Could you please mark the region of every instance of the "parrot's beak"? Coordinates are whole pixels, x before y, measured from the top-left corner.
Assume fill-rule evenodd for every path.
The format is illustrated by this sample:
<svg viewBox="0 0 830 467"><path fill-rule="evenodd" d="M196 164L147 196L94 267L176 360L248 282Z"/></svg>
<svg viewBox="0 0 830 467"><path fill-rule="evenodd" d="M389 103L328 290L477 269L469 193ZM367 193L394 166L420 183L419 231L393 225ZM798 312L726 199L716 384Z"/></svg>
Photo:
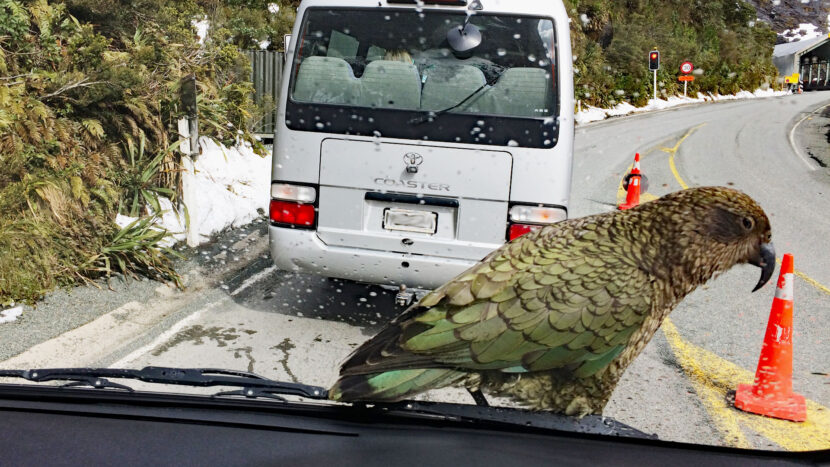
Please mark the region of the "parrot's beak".
<svg viewBox="0 0 830 467"><path fill-rule="evenodd" d="M756 266L760 267L762 270L760 279L753 292L757 291L765 285L773 275L776 264L775 260L776 256L774 247L772 243L763 243L760 246L757 256L750 259L749 263Z"/></svg>

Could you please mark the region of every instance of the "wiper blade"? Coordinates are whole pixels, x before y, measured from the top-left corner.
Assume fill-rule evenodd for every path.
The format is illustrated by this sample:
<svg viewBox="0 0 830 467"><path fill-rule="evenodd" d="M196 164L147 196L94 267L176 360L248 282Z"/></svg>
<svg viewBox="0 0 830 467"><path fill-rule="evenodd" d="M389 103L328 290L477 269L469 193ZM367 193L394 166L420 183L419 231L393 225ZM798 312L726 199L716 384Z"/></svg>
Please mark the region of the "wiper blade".
<svg viewBox="0 0 830 467"><path fill-rule="evenodd" d="M90 386L96 388L118 388L133 391L133 389L120 384L112 382L105 378L131 379L149 383L178 385L197 387L226 386L242 388L240 390L220 392L214 395L240 395L251 398L260 397L268 397L284 400L278 396L289 395L318 400L326 400L328 396L327 390L321 387L292 383L274 381L253 373L233 370L204 368L178 368L149 366L142 369L82 368L60 369L0 370L0 377L22 378L34 382L59 381L69 381L68 386Z"/></svg>
<svg viewBox="0 0 830 467"><path fill-rule="evenodd" d="M491 89L498 81L505 70L504 69L499 71L497 75L486 82L455 105L436 112L430 112L410 120L409 124L414 126L422 124L428 121L434 120L440 116L450 112L462 106L475 97Z"/></svg>

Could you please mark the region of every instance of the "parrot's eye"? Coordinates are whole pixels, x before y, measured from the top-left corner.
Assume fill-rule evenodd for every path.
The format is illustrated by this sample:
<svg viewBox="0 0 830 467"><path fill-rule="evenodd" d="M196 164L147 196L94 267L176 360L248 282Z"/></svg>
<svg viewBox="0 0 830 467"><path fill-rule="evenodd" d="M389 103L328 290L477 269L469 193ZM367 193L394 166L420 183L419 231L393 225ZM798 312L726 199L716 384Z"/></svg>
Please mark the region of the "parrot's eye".
<svg viewBox="0 0 830 467"><path fill-rule="evenodd" d="M752 218L748 217L744 217L742 221L743 227L748 231L753 229L755 224L754 220Z"/></svg>

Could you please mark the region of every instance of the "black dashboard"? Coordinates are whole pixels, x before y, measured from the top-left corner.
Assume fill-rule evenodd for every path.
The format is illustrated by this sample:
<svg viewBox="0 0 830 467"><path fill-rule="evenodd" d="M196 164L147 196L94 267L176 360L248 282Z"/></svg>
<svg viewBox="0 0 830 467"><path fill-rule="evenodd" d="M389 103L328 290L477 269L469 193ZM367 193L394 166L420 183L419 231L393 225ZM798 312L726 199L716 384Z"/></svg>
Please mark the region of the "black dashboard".
<svg viewBox="0 0 830 467"><path fill-rule="evenodd" d="M505 414L501 409L417 403L397 408L332 405L104 390L8 385L0 388L0 465L338 465L455 465L698 465L827 465L830 461L829 452L795 454L711 448L663 442L612 421L589 417L581 421L519 412L528 421L520 425L506 424L516 413ZM489 416L474 422L465 414L467 410L489 411Z"/></svg>

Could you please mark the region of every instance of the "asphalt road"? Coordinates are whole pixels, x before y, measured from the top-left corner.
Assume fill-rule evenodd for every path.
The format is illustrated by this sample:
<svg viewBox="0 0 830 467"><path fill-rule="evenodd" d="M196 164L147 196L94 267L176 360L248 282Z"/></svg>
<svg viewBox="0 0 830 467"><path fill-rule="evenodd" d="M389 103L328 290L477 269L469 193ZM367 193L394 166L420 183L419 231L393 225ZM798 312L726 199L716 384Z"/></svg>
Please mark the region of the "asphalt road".
<svg viewBox="0 0 830 467"><path fill-rule="evenodd" d="M646 199L690 186L727 185L743 190L759 201L771 217L777 254L794 253L799 277L795 284L795 388L810 399L810 423L795 425L740 413L728 405L729 391L739 382L751 382L773 297L773 285L751 295L759 270L750 266L735 268L686 299L673 313L670 320L625 375L605 414L667 440L772 449L830 449L830 336L830 256L827 251L830 228L830 173L800 150L804 118L830 102L830 93L810 93L799 96L706 104L592 124L577 129L574 181L571 215L577 217L613 209L620 195L619 184L637 152L643 153L642 167L651 184ZM340 360L400 311L393 306L391 293L381 288L277 271L270 265L264 221L218 236L213 243L198 250L186 250L191 259L179 265L189 281L186 293L146 281L111 280L111 290L86 287L51 294L37 309L27 309L17 322L0 325L0 367L87 366L96 365L129 366L158 365L223 367L254 371L269 377L326 386L333 383ZM472 403L463 391L445 390L426 397Z"/></svg>

